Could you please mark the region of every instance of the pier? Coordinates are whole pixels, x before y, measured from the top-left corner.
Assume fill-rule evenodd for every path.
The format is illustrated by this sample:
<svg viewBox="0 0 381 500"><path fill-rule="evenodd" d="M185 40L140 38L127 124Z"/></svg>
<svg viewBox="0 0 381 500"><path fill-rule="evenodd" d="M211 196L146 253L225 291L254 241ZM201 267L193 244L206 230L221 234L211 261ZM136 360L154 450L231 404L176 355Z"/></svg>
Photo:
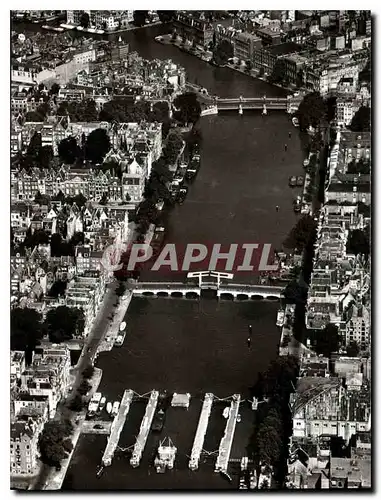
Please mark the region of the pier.
<svg viewBox="0 0 381 500"><path fill-rule="evenodd" d="M111 431L104 454L102 458L102 464L105 466L110 466L114 455L115 450L118 444L121 432L123 428L133 397L134 392L131 390L126 390L123 395L119 410L111 425Z"/></svg>
<svg viewBox="0 0 381 500"><path fill-rule="evenodd" d="M228 467L231 449L238 415L239 411L240 400L241 398L239 394L234 394L233 397L230 408L229 415L226 426L224 435L221 441L219 449L219 453L216 461L215 468L215 472L226 472Z"/></svg>
<svg viewBox="0 0 381 500"><path fill-rule="evenodd" d="M133 467L138 467L140 463L141 457L144 450L148 435L152 422L158 401L159 392L154 390L151 393L141 425L138 437L137 437L130 462Z"/></svg>
<svg viewBox="0 0 381 500"><path fill-rule="evenodd" d="M202 408L194 441L190 458L189 465L190 470L196 470L198 469L200 457L204 442L206 432L212 407L214 395L211 393L206 393Z"/></svg>

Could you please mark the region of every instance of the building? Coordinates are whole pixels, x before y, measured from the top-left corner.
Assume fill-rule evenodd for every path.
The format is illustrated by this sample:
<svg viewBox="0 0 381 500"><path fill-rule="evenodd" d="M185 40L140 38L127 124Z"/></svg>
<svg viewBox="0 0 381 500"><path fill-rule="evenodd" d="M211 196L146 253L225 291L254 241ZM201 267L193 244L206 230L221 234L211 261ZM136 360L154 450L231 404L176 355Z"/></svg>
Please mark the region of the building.
<svg viewBox="0 0 381 500"><path fill-rule="evenodd" d="M362 102L349 97L348 98L338 97L336 107L336 118L338 125L343 125L347 126L351 124L353 118L356 113L360 108L362 106Z"/></svg>
<svg viewBox="0 0 381 500"><path fill-rule="evenodd" d="M333 490L342 489L366 489L371 488L371 461L370 457L366 459L340 458L332 457L330 463L330 479L329 488Z"/></svg>
<svg viewBox="0 0 381 500"><path fill-rule="evenodd" d="M291 394L290 401L293 417L293 436L302 438L315 437L323 435L342 437L347 443L352 435L360 431L368 430L370 423L370 395L369 388L364 386L361 390L350 391L342 385L341 379L337 378L307 377L298 378L295 394Z"/></svg>
<svg viewBox="0 0 381 500"><path fill-rule="evenodd" d="M264 46L268 46L280 44L282 41L282 36L281 29L279 25L272 24L270 25L261 27L255 30L255 34L261 39Z"/></svg>
<svg viewBox="0 0 381 500"><path fill-rule="evenodd" d="M10 444L10 472L12 476L31 476L37 473L38 467L37 459L39 455L38 450L38 440L41 427L38 422L30 418L27 422L17 422L11 423Z"/></svg>
<svg viewBox="0 0 381 500"><path fill-rule="evenodd" d="M359 304L359 306L352 304L346 313L345 340L347 346L352 342L356 342L361 349L364 349L370 346L371 336L371 330L370 311L364 306Z"/></svg>
<svg viewBox="0 0 381 500"><path fill-rule="evenodd" d="M193 15L192 11L179 11L177 14L173 23L173 27L182 39L187 40L194 41L197 46L208 47L213 40L214 30L213 25L207 21L198 18Z"/></svg>

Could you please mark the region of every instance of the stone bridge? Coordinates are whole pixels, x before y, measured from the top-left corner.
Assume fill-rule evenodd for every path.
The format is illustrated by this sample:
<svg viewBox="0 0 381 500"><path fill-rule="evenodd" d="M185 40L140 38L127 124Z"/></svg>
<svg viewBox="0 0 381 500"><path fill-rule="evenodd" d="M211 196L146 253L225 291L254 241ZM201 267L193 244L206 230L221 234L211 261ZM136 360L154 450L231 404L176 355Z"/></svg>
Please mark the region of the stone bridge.
<svg viewBox="0 0 381 500"><path fill-rule="evenodd" d="M196 284L177 282L139 282L134 285L133 294L142 296L173 297L186 297L191 298L200 297L202 290L216 290L218 298L247 300L250 299L270 299L274 300L279 299L282 295L283 287L243 284L223 284L218 286L216 282L203 282L200 287Z"/></svg>

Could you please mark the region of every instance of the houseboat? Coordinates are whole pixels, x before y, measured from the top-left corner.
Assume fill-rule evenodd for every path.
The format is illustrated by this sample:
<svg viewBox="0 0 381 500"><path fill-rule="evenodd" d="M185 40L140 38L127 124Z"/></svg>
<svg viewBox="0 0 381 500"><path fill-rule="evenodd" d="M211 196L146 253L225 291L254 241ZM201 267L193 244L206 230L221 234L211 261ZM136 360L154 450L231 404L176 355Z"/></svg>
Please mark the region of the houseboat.
<svg viewBox="0 0 381 500"><path fill-rule="evenodd" d="M294 201L294 211L295 213L299 213L301 210L301 198L299 195Z"/></svg>
<svg viewBox="0 0 381 500"><path fill-rule="evenodd" d="M118 335L116 339L114 344L116 347L120 347L122 346L126 336L126 332L123 333Z"/></svg>
<svg viewBox="0 0 381 500"><path fill-rule="evenodd" d="M102 395L101 393L95 393L91 399L89 403L88 408L87 416L90 418L94 416L98 410L98 409Z"/></svg>
<svg viewBox="0 0 381 500"><path fill-rule="evenodd" d="M112 407L111 416L114 417L118 414L119 409L120 405L120 402L114 402Z"/></svg>
<svg viewBox="0 0 381 500"><path fill-rule="evenodd" d="M281 309L280 309L277 314L277 319L276 324L278 327L282 327L284 323L285 314L283 310Z"/></svg>
<svg viewBox="0 0 381 500"><path fill-rule="evenodd" d="M164 473L166 469L172 470L174 466L174 463L177 451L177 448L173 444L170 438L167 438L161 441L154 461L154 465L157 473Z"/></svg>
<svg viewBox="0 0 381 500"><path fill-rule="evenodd" d="M187 195L188 191L188 190L187 186L182 186L179 190L179 191L178 195L177 200L179 204L183 204Z"/></svg>
<svg viewBox="0 0 381 500"><path fill-rule="evenodd" d="M104 397L102 397L99 404L99 411L101 412L104 408L106 404L106 398Z"/></svg>
<svg viewBox="0 0 381 500"><path fill-rule="evenodd" d="M42 29L50 31L58 32L62 32L65 30L61 27L56 27L47 25L43 25L42 28Z"/></svg>

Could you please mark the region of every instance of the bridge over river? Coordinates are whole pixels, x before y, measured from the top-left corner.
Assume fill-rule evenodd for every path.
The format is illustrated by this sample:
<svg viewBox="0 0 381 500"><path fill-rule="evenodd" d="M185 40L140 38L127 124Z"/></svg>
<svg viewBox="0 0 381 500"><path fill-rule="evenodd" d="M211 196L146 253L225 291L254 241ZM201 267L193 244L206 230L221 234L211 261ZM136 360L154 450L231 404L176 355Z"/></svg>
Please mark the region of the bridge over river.
<svg viewBox="0 0 381 500"><path fill-rule="evenodd" d="M279 299L282 295L283 287L231 283L218 285L214 280L209 282L203 282L200 286L197 284L178 282L139 282L134 285L133 294L142 296L173 297L200 297L202 290L216 290L217 298L236 299L273 299L271 300Z"/></svg>

